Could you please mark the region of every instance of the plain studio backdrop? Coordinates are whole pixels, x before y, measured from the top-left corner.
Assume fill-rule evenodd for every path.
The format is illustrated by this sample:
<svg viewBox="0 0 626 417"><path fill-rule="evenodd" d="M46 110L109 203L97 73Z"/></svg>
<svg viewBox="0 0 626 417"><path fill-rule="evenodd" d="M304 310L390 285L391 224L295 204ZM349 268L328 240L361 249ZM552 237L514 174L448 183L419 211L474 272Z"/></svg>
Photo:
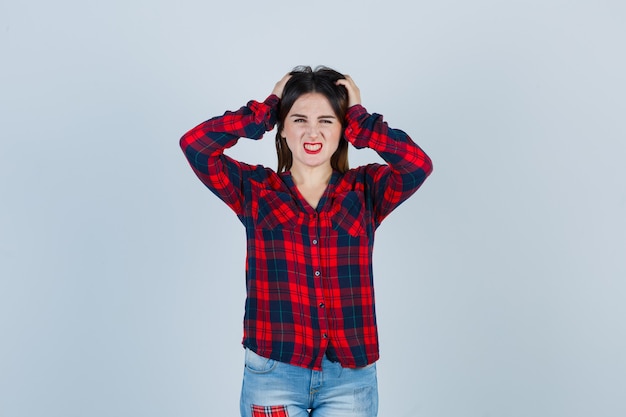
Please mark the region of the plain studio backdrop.
<svg viewBox="0 0 626 417"><path fill-rule="evenodd" d="M237 416L243 364L242 333L245 245L244 230L234 214L198 181L177 146L181 135L196 124L253 100L263 100L282 76L296 65L327 65L352 76L361 90L365 108L384 115L391 126L405 130L434 159L435 171L418 192L386 219L378 230L374 263L382 358L379 363L380 416L477 417L614 417L626 415L626 116L626 8L623 1L491 0L403 1L107 1L0 2L0 417ZM276 167L272 131L260 143L242 139L229 154L244 161ZM350 149L351 166L380 160L372 151Z"/></svg>

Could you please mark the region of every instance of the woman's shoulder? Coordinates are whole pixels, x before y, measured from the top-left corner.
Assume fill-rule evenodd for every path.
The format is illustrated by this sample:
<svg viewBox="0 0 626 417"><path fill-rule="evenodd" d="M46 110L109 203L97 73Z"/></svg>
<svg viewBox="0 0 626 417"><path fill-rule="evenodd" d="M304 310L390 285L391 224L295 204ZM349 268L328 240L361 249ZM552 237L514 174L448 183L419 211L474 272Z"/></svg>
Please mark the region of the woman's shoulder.
<svg viewBox="0 0 626 417"><path fill-rule="evenodd" d="M272 169L260 164L255 165L247 165L246 173L244 175L248 177L247 179L259 182L276 181L276 179L280 178L278 174Z"/></svg>
<svg viewBox="0 0 626 417"><path fill-rule="evenodd" d="M282 191L288 189L289 187L285 180L286 174L284 173L278 173L271 168L261 165L248 166L249 168L245 180L251 184L264 189L272 189L278 191Z"/></svg>
<svg viewBox="0 0 626 417"><path fill-rule="evenodd" d="M361 165L357 167L350 169L343 174L342 173L341 180L344 181L355 182L364 181L370 176L374 175L381 170L388 169L388 165L384 164L376 163L368 163L370 164Z"/></svg>
<svg viewBox="0 0 626 417"><path fill-rule="evenodd" d="M336 190L340 192L348 190L363 190L371 186L381 171L379 170L388 168L387 165L376 163L371 163L369 164L363 165L350 169L339 176L336 185Z"/></svg>

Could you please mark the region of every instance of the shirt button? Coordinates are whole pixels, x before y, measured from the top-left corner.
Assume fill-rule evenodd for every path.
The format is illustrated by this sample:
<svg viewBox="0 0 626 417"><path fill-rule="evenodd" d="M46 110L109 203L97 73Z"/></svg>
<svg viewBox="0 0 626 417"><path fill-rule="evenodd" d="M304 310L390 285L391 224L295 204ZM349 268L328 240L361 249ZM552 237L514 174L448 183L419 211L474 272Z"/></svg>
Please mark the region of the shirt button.
<svg viewBox="0 0 626 417"><path fill-rule="evenodd" d="M320 302L319 305L320 308L324 308L325 306L326 305L322 302Z"/></svg>
<svg viewBox="0 0 626 417"><path fill-rule="evenodd" d="M325 339L329 338L328 337L326 333L325 333L321 336Z"/></svg>
<svg viewBox="0 0 626 417"><path fill-rule="evenodd" d="M315 239L311 242L315 245L317 245L318 241L319 240Z"/></svg>
<svg viewBox="0 0 626 417"><path fill-rule="evenodd" d="M321 272L319 271L315 271L314 275L319 277L321 274Z"/></svg>

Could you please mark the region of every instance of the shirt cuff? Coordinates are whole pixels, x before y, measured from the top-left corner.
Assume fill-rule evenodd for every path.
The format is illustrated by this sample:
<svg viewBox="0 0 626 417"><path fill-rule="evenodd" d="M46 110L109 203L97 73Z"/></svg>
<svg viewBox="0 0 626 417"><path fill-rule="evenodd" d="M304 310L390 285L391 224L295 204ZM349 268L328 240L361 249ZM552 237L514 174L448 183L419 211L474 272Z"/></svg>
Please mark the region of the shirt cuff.
<svg viewBox="0 0 626 417"><path fill-rule="evenodd" d="M361 104L357 104L352 106L347 110L346 117L348 121L357 119L360 116L368 112L366 110Z"/></svg>
<svg viewBox="0 0 626 417"><path fill-rule="evenodd" d="M346 123L347 125L344 133L346 138L355 148L360 149L364 148L368 146L368 141L367 137L360 137L360 133L362 130L361 122L367 117L367 111L362 105L356 104L349 108L346 114Z"/></svg>
<svg viewBox="0 0 626 417"><path fill-rule="evenodd" d="M264 101L264 105L265 104L271 107L275 107L278 103L280 100L278 96L274 94L270 94Z"/></svg>

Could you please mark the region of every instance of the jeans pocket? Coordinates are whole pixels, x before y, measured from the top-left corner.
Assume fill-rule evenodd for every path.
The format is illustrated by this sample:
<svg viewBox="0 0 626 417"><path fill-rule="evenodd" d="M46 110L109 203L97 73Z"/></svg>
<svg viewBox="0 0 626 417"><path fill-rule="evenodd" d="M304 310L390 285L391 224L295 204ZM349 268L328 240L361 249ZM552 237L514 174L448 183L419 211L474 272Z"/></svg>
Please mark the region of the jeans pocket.
<svg viewBox="0 0 626 417"><path fill-rule="evenodd" d="M278 362L275 360L263 357L257 354L248 348L246 348L245 359L245 365L247 370L251 372L259 374L268 373L272 371L276 367Z"/></svg>

